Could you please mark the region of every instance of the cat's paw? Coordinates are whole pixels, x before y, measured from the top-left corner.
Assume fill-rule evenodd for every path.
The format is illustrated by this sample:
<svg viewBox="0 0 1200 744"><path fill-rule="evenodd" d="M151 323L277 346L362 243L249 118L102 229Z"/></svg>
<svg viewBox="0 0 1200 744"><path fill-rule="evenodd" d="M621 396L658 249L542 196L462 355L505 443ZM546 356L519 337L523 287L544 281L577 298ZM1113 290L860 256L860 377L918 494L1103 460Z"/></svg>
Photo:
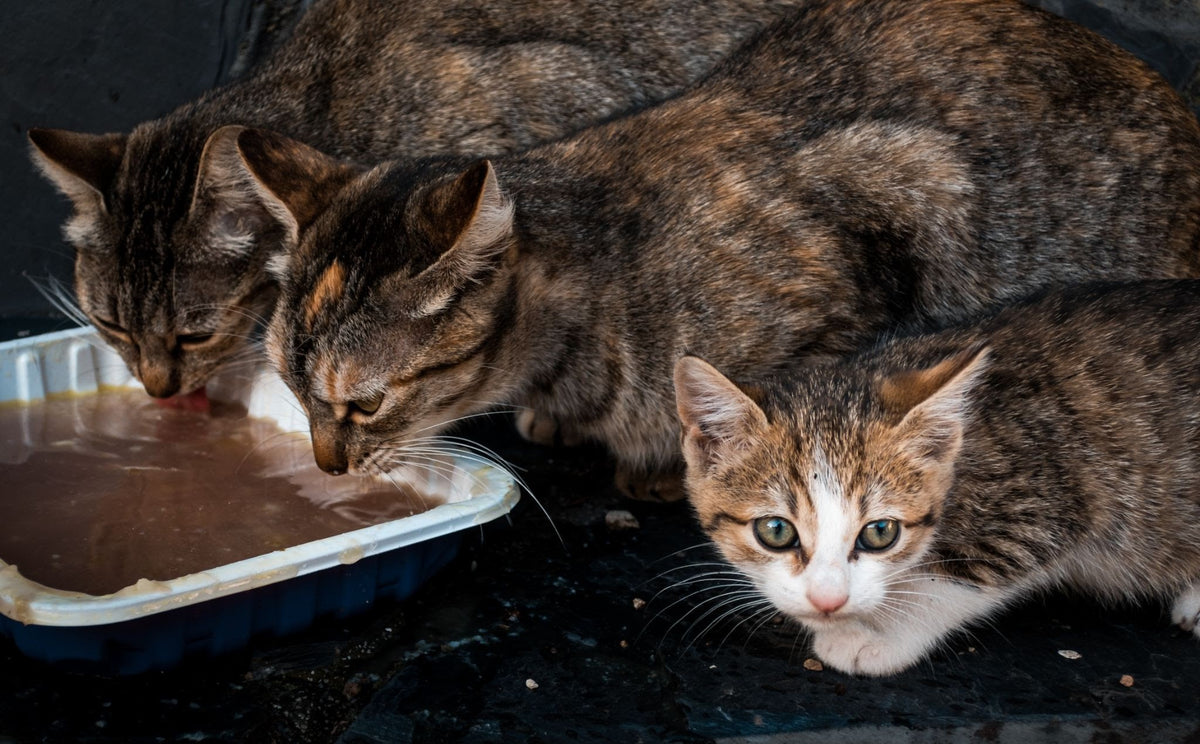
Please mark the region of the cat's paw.
<svg viewBox="0 0 1200 744"><path fill-rule="evenodd" d="M926 649L923 644L919 649L899 638L892 638L855 629L816 631L812 642L814 654L826 665L844 673L871 676L885 676L900 672L910 667L924 655Z"/></svg>
<svg viewBox="0 0 1200 744"><path fill-rule="evenodd" d="M1171 615L1172 622L1200 637L1200 583L1190 587L1180 594L1174 602Z"/></svg>
<svg viewBox="0 0 1200 744"><path fill-rule="evenodd" d="M515 425L518 432L527 441L547 446L552 446L559 444L566 446L576 446L582 443L582 439L569 427L552 417L543 415L532 409L523 409L515 415Z"/></svg>
<svg viewBox="0 0 1200 744"><path fill-rule="evenodd" d="M682 473L677 471L659 471L651 472L618 466L615 476L615 485L623 495L634 500L658 502L674 502L684 499L686 495Z"/></svg>

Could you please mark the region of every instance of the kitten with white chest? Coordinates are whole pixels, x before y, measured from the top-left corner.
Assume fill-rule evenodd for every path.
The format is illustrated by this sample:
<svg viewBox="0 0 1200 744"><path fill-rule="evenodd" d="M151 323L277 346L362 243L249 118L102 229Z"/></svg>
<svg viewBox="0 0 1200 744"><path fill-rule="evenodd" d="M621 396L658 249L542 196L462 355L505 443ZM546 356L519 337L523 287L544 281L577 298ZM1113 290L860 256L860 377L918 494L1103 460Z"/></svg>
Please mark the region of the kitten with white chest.
<svg viewBox="0 0 1200 744"><path fill-rule="evenodd" d="M679 360L675 379L689 494L701 524L723 554L778 610L810 630L815 652L827 665L851 673L882 675L904 670L940 645L948 635L1030 593L1065 585L1105 601L1173 600L1172 621L1200 635L1200 545L1184 526L1200 522L1200 282L1179 281L1082 288L1042 298L974 326L894 341L851 358L797 369L789 375L742 389L695 356Z"/></svg>

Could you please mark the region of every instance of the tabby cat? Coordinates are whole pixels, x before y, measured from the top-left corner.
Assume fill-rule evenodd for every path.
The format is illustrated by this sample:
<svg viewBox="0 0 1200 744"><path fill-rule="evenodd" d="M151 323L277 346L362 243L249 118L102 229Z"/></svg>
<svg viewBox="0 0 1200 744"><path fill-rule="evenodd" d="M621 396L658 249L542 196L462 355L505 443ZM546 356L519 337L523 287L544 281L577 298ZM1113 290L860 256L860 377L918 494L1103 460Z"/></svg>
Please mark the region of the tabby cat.
<svg viewBox="0 0 1200 744"><path fill-rule="evenodd" d="M851 358L811 366L743 391L702 360L686 356L676 364L675 379L690 497L701 524L723 554L777 609L811 630L815 653L828 665L847 672L882 676L910 667L960 627L1035 591L1067 585L1110 602L1173 598L1172 620L1200 636L1200 544L1187 528L1200 520L1200 282L1182 280L1081 288L1046 297L970 327L894 341Z"/></svg>
<svg viewBox="0 0 1200 744"><path fill-rule="evenodd" d="M1037 287L1081 280L1184 277L1200 273L1200 127L1172 90L1140 63L1087 31L1013 0L815 0L741 49L702 83L664 104L524 153L485 161L390 162L362 172L268 132L248 129L237 134L247 182L297 242L275 269L282 277L281 303L268 332L268 352L309 413L317 462L329 472L387 467L415 437L430 436L457 418L498 405L522 406L610 446L619 461L619 483L638 496L680 494L678 433L671 379L673 364L684 352L703 356L737 379L784 368L805 357L845 353L899 324L942 321L1013 299Z"/></svg>
<svg viewBox="0 0 1200 744"><path fill-rule="evenodd" d="M371 162L391 156L503 153L553 139L615 114L665 98L706 73L737 44L800 0L707 0L683 4L670 0L536 0L516 4L486 0L323 0L307 12L290 40L269 63L243 80L211 92L163 118L140 125L129 134L94 135L39 129L29 131L35 161L76 207L64 231L76 250L75 289L81 310L120 353L151 395L165 397L201 386L221 364L247 349L246 338L273 305L275 290L263 266L285 235L266 212L239 199L228 178L233 142L213 135L224 124L267 126L346 158Z"/></svg>

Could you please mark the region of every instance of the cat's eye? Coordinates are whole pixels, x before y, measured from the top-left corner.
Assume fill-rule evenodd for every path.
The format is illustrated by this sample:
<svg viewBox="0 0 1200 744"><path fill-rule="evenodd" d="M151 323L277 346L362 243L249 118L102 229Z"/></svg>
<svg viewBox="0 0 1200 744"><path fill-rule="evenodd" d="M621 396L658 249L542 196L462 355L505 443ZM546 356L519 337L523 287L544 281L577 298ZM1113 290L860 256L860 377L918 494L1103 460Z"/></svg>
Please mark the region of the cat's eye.
<svg viewBox="0 0 1200 744"><path fill-rule="evenodd" d="M900 526L896 520L888 519L886 520L876 520L865 525L860 532L856 541L856 549L875 552L886 550L894 545L900 535Z"/></svg>
<svg viewBox="0 0 1200 744"><path fill-rule="evenodd" d="M124 341L131 342L131 337L126 329L114 322L99 316L92 316L92 319L99 328L115 336Z"/></svg>
<svg viewBox="0 0 1200 744"><path fill-rule="evenodd" d="M364 414L369 415L373 414L378 411L381 406L384 399L384 393L380 392L367 398L356 400L351 402L353 408Z"/></svg>
<svg viewBox="0 0 1200 744"><path fill-rule="evenodd" d="M758 541L765 547L771 550L784 550L797 547L799 543L797 530L791 522L781 517L763 517L755 520L753 524L754 533Z"/></svg>
<svg viewBox="0 0 1200 744"><path fill-rule="evenodd" d="M185 348L194 348L206 344L213 339L214 334L210 333L195 333L193 334L184 334L176 336L176 341L179 346Z"/></svg>

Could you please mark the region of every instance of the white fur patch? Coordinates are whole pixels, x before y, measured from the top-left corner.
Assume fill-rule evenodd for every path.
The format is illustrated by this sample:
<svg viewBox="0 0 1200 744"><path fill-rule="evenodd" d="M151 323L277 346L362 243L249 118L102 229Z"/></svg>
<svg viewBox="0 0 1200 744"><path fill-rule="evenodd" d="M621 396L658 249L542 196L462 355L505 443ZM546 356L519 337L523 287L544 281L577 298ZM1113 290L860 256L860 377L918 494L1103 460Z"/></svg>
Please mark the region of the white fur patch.
<svg viewBox="0 0 1200 744"><path fill-rule="evenodd" d="M904 599L889 612L879 614L869 623L857 622L833 623L814 629L813 650L824 663L842 672L875 676L894 674L910 667L943 642L947 636L973 621L987 616L1003 607L1017 593L1013 591L985 590L942 579L919 578L903 585Z"/></svg>
<svg viewBox="0 0 1200 744"><path fill-rule="evenodd" d="M1172 622L1200 637L1200 583L1192 585L1178 596L1173 605L1171 614Z"/></svg>
<svg viewBox="0 0 1200 744"><path fill-rule="evenodd" d="M290 253L280 252L272 255L267 259L265 266L268 273L276 279L276 281L283 282L290 274L292 262Z"/></svg>

